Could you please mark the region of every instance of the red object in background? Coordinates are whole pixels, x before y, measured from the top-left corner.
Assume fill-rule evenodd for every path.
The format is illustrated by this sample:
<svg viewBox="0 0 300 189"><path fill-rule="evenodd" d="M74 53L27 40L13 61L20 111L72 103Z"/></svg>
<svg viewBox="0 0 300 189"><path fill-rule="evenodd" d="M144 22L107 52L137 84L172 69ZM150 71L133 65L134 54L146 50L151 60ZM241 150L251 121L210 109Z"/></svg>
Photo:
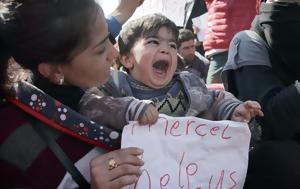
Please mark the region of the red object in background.
<svg viewBox="0 0 300 189"><path fill-rule="evenodd" d="M224 85L221 83L215 83L213 84L208 84L207 87L208 89L213 90L219 90L224 91L225 89L224 90Z"/></svg>

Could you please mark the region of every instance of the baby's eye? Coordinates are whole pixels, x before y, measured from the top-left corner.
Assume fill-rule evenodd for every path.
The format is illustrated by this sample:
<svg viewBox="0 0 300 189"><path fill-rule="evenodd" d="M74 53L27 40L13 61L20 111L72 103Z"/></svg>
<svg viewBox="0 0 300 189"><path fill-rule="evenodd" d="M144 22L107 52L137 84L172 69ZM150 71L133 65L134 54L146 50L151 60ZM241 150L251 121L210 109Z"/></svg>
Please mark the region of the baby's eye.
<svg viewBox="0 0 300 189"><path fill-rule="evenodd" d="M177 49L177 44L172 42L173 43L169 43L169 46L174 49Z"/></svg>
<svg viewBox="0 0 300 189"><path fill-rule="evenodd" d="M150 44L154 44L158 45L159 43L159 41L154 39L150 39L150 41L149 39L147 43Z"/></svg>

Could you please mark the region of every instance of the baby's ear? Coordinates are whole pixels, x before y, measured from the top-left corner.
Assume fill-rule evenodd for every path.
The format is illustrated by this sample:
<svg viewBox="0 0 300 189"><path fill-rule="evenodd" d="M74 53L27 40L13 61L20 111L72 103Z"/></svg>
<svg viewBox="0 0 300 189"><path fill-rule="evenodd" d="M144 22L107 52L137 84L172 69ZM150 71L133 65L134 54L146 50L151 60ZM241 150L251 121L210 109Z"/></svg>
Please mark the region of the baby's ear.
<svg viewBox="0 0 300 189"><path fill-rule="evenodd" d="M122 65L129 70L133 69L134 65L134 61L135 61L134 57L129 54L124 54L126 55L120 55L119 59Z"/></svg>

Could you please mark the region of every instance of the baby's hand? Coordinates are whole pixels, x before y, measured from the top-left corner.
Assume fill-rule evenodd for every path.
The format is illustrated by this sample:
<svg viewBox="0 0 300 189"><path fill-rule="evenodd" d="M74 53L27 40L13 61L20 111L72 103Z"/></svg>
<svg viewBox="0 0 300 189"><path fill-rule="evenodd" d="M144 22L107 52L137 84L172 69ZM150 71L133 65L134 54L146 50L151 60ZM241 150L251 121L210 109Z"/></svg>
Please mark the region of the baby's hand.
<svg viewBox="0 0 300 189"><path fill-rule="evenodd" d="M159 113L158 112L156 108L151 104L146 108L146 109L144 113L144 114L139 121L139 124L144 125L149 124L153 124L157 121Z"/></svg>
<svg viewBox="0 0 300 189"><path fill-rule="evenodd" d="M257 116L263 117L262 116L264 115L258 102L249 100L249 101L244 102L236 107L231 117L231 120L236 121L244 122L248 123L251 119Z"/></svg>

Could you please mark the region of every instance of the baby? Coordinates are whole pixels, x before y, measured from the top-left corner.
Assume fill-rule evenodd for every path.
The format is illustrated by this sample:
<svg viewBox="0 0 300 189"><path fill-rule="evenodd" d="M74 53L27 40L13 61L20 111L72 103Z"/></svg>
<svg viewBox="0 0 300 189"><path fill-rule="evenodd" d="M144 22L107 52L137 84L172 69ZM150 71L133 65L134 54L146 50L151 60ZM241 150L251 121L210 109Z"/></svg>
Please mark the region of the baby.
<svg viewBox="0 0 300 189"><path fill-rule="evenodd" d="M253 101L240 102L231 94L224 91L208 90L203 80L195 74L188 72L184 72L176 73L177 61L177 44L178 30L175 24L170 20L164 16L159 14L154 14L141 17L128 23L122 30L118 41L120 54L120 61L125 71L112 70L110 80L102 87L97 89L95 88L88 90L81 100L80 107L80 112L93 120L110 126L116 129L121 129L130 121L138 121L142 124L153 124L158 118L158 113L162 113L172 116L195 116L212 120L230 120L248 122L256 116L263 116L260 106L257 102ZM123 117L123 120L116 120L115 117Z"/></svg>

